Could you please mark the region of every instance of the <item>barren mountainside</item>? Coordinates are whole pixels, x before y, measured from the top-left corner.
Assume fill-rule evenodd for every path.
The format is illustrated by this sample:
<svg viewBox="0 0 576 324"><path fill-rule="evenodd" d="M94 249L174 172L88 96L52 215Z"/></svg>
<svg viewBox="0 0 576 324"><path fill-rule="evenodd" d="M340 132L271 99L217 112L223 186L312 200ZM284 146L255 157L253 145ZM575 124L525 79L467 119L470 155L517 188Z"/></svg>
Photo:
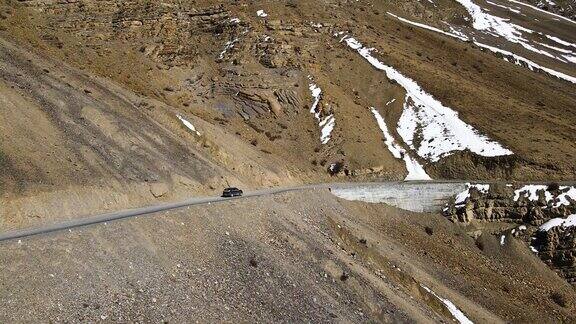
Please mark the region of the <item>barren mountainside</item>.
<svg viewBox="0 0 576 324"><path fill-rule="evenodd" d="M211 321L418 322L575 322L576 251L574 237L576 205L576 9L575 1L493 0L265 0L261 1L169 0L1 0L0 5L0 262L0 322L185 321L195 318ZM185 208L151 212L120 222L95 221L89 226L43 235L4 240L3 236L22 229L50 227L107 213L220 194L226 186L261 192L238 200L188 204ZM447 202L435 197L434 207L449 202L443 210L422 213L389 206L389 200L423 200L418 190L435 190L445 199L444 182L467 188ZM364 202L348 201L329 194L337 185L390 183L401 196L369 201L362 190L352 187ZM420 181L431 186L402 191Z"/></svg>

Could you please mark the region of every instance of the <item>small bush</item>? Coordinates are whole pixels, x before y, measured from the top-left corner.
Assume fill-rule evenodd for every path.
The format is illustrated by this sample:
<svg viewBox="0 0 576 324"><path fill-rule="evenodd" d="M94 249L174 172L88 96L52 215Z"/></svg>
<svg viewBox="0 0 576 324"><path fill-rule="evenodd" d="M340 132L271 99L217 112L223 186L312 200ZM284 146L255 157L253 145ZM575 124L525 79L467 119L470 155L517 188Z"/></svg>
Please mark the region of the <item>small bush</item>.
<svg viewBox="0 0 576 324"><path fill-rule="evenodd" d="M484 246L483 242L482 242L478 240L477 241L476 239L475 244L478 248L479 250L484 251Z"/></svg>
<svg viewBox="0 0 576 324"><path fill-rule="evenodd" d="M551 192L558 191L560 189L560 185L557 183L550 183L549 185L548 183L547 191Z"/></svg>
<svg viewBox="0 0 576 324"><path fill-rule="evenodd" d="M8 157L7 156L4 152L0 150L0 167L5 167L3 166L7 165L8 161Z"/></svg>
<svg viewBox="0 0 576 324"><path fill-rule="evenodd" d="M558 305L562 307L566 307L569 306L570 302L568 297L563 293L559 292L553 292L550 296L551 299Z"/></svg>

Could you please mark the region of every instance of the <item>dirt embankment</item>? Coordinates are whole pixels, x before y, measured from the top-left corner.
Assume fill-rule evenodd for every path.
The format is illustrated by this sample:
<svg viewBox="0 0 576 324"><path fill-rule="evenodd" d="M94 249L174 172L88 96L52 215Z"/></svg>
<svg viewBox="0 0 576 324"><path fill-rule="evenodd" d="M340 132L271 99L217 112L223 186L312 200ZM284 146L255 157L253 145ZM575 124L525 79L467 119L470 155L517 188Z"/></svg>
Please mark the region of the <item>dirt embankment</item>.
<svg viewBox="0 0 576 324"><path fill-rule="evenodd" d="M290 193L188 208L163 214L92 226L76 230L3 243L0 256L3 267L0 278L7 293L0 299L1 321L24 320L85 321L115 320L130 321L179 321L194 318L234 321L274 320L279 321L381 321L420 322L453 320L446 306L423 287L452 302L469 318L475 322L528 321L574 321L573 306L556 304L552 294L574 300L574 291L528 252L523 252L521 244L499 249L496 238L487 237L484 252L458 227L440 215L405 212L384 205L341 201L327 192Z"/></svg>

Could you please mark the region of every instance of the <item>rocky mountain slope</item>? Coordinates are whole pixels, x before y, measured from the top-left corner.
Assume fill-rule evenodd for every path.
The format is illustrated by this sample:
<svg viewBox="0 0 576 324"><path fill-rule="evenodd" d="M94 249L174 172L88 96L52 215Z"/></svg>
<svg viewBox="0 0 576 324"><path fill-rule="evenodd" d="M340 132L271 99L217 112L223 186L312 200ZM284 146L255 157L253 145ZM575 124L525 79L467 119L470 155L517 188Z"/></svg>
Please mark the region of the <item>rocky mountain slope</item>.
<svg viewBox="0 0 576 324"><path fill-rule="evenodd" d="M40 216L30 205L50 206L53 192L69 192L86 202L85 212L105 202L111 206L132 206L159 196L179 196L197 192L212 192L227 182L257 186L282 183L324 180L330 175L348 176L351 180L457 178L534 180L573 179L575 174L575 56L574 22L512 1L485 2L464 0L406 1L331 1L193 2L12 0L2 2L0 19L3 106L0 180L8 212L1 222L18 223L10 214L27 214L30 220ZM121 201L110 201L107 188L114 188ZM103 184L106 189L97 195L87 194ZM28 204L29 197L41 197Z"/></svg>
<svg viewBox="0 0 576 324"><path fill-rule="evenodd" d="M520 322L574 322L575 291L526 249L521 241L511 238L506 246L500 247L498 237L485 235L481 250L464 231L438 214L420 214L402 211L385 205L342 201L325 190L293 193L193 207L158 215L99 225L58 234L24 239L0 244L0 260L4 266L0 276L4 294L0 296L0 320L4 322L32 322L38 319L67 322L114 322L119 321L186 322L197 319L210 321L353 322L468 322L489 323Z"/></svg>
<svg viewBox="0 0 576 324"><path fill-rule="evenodd" d="M402 179L411 169L382 143L382 139L396 143L433 178L501 177L523 180L574 177L574 165L570 162L575 150L573 134L574 96L574 23L512 2L482 2L444 0L425 2L304 1L220 3L216 1L179 2L113 1L20 1L5 3L3 24L4 36L68 63L90 74L106 78L141 95L164 102L179 112L197 116L235 135L237 139L280 158L302 172L324 173L331 164L341 161L350 174ZM413 82L406 83L374 67L343 41L344 35L374 49L374 58ZM385 139L370 107L382 115L392 139ZM315 98L310 86L316 87L320 97Z"/></svg>
<svg viewBox="0 0 576 324"><path fill-rule="evenodd" d="M232 136L192 115L185 114L156 100L143 97L121 88L107 80L88 75L56 61L31 54L7 41L1 42L2 103L2 170L0 174L3 196L0 223L3 228L21 227L33 223L50 221L53 216L59 218L139 205L158 199L175 200L193 193L201 194L235 183L248 186L272 185L290 182L288 171L277 161L241 142L233 143ZM192 131L194 124L203 132Z"/></svg>
<svg viewBox="0 0 576 324"><path fill-rule="evenodd" d="M576 19L576 2L572 0L559 1L539 0L532 0L526 2L536 7L546 11L552 12L574 20Z"/></svg>
<svg viewBox="0 0 576 324"><path fill-rule="evenodd" d="M0 284L8 293L0 296L0 321L184 321L194 317L233 321L299 321L502 322L574 322L574 222L576 190L550 183L576 180L576 30L573 1L459 0L396 1L338 0L236 1L2 0L0 8L0 232L44 225L65 219L205 195L219 194L223 187L236 186L247 189L308 183L448 179L495 180L498 184L487 189L483 181L461 194L443 214L409 213L385 205L342 201L320 189L173 211L156 218L140 218L1 244ZM54 292L46 302L45 291Z"/></svg>
<svg viewBox="0 0 576 324"><path fill-rule="evenodd" d="M560 275L570 283L576 286L576 248L574 235L576 228L576 186L555 184L543 185L528 185L520 186L497 184L470 184L468 189L457 195L453 202L444 209L445 215L455 223L464 224L470 235L477 239L481 237L483 232L493 234L500 238L500 245L504 246L509 238L518 237L523 239L527 247Z"/></svg>

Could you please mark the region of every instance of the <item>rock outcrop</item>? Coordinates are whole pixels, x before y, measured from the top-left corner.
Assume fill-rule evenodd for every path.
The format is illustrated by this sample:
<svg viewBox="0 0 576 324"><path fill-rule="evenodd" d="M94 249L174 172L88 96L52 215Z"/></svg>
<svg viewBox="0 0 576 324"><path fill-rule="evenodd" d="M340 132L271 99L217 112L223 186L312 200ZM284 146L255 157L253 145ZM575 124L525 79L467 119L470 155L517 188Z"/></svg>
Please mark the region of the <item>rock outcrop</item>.
<svg viewBox="0 0 576 324"><path fill-rule="evenodd" d="M84 35L93 41L96 47L99 42L117 40L141 46L141 52L155 61L171 65L177 65L186 64L198 54L199 48L197 44L203 34L221 34L226 29L235 29L238 25L237 21L231 19L230 14L221 5L202 7L186 2L158 2L124 1L110 0L89 2L79 1L22 0L22 3L43 13L48 17L60 17L57 22L59 28L77 34Z"/></svg>
<svg viewBox="0 0 576 324"><path fill-rule="evenodd" d="M468 223L474 220L485 221L502 221L527 224L538 226L550 219L555 218L563 218L569 215L576 213L576 203L573 201L568 204L557 205L558 197L568 189L560 189L557 185L552 188L535 190L536 198L520 194L515 198L515 192L512 186L498 185L490 185L488 190L484 192L473 186L468 189L468 196L465 201L452 203L445 210L446 216L455 222L459 222Z"/></svg>
<svg viewBox="0 0 576 324"><path fill-rule="evenodd" d="M576 227L555 226L547 231L536 231L532 245L536 249L541 260L554 269L571 284L576 285Z"/></svg>
<svg viewBox="0 0 576 324"><path fill-rule="evenodd" d="M576 286L576 227L563 224L568 216L576 214L576 203L572 194L575 187L552 185L546 186L525 186L516 190L510 185L470 185L466 191L458 195L453 203L449 204L444 210L446 216L454 222L459 223L480 225L484 222L505 222L525 225L531 229L527 231L511 231L514 235L523 239L542 260L570 283Z"/></svg>

